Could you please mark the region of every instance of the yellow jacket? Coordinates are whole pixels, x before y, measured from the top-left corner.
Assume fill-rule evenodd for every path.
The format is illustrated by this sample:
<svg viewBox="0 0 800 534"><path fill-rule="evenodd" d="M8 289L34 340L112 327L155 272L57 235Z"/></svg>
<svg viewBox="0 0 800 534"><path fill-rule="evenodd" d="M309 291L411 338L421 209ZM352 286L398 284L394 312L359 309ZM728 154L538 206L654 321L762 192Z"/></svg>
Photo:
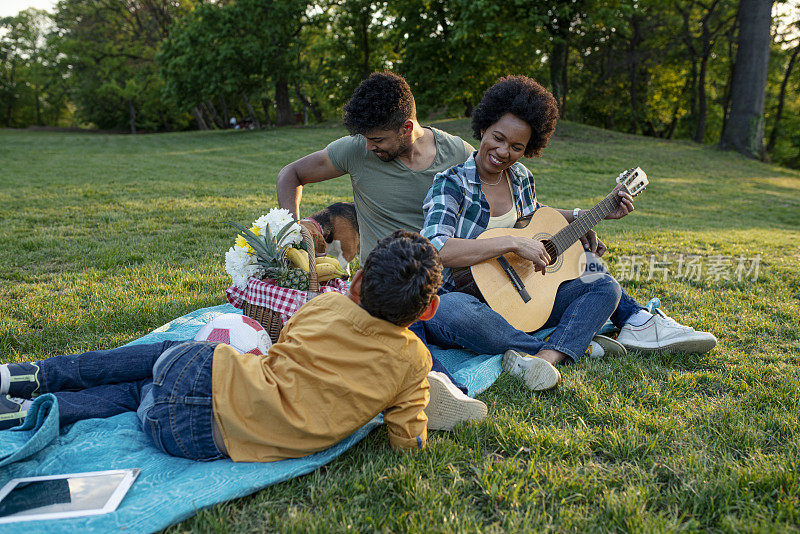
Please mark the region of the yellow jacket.
<svg viewBox="0 0 800 534"><path fill-rule="evenodd" d="M374 317L347 297L337 293L328 293L315 298L301 308L285 325L276 344L272 346L266 356L240 354L228 345L219 345L214 352L212 373L214 415L229 455L235 461L270 461L304 456L325 449L351 434L379 413L384 411L391 445L405 449L420 449L425 447L427 418L424 411L429 399L429 387L426 377L431 368L431 354L420 339L408 329Z"/></svg>

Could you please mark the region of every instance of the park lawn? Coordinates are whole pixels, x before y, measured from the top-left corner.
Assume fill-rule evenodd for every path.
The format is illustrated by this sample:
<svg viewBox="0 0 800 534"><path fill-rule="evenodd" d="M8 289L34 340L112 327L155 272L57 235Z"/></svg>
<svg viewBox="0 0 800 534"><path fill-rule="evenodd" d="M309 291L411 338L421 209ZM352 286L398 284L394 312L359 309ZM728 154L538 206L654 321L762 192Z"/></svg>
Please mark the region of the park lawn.
<svg viewBox="0 0 800 534"><path fill-rule="evenodd" d="M327 466L307 475L201 512L169 531L544 531L800 531L800 271L800 173L689 143L653 140L563 122L541 159L523 160L535 172L539 201L561 208L590 207L609 191L618 172L638 164L652 181L628 219L600 223L599 232L611 249L606 258L626 289L642 302L658 295L665 310L685 324L716 333L720 345L707 355L637 355L585 362L562 369L563 381L556 391L534 394L506 375L480 397L489 405L490 418L449 433L431 432L427 450L417 454L394 452L381 428ZM276 204L275 177L282 166L344 134L340 127L325 126L252 132L229 131L130 136L0 131L0 362L17 361L121 345L191 310L222 303L229 280L223 269L223 255L234 235L224 221L250 222ZM303 216L352 195L347 177L305 188ZM468 138L469 122L458 120L437 123L439 127ZM642 266L638 278L631 273L634 263ZM657 268L650 277L650 257Z"/></svg>

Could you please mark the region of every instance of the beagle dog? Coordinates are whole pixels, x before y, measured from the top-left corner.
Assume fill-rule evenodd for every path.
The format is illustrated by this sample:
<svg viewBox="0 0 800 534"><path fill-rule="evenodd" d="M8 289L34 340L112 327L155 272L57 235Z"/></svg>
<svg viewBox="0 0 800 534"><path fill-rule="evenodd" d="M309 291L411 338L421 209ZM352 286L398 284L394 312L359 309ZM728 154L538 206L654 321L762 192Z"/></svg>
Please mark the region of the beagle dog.
<svg viewBox="0 0 800 534"><path fill-rule="evenodd" d="M309 231L314 241L316 255L320 256L328 254L337 258L345 270L351 260L359 254L360 247L358 223L354 203L337 202L310 216L298 222Z"/></svg>

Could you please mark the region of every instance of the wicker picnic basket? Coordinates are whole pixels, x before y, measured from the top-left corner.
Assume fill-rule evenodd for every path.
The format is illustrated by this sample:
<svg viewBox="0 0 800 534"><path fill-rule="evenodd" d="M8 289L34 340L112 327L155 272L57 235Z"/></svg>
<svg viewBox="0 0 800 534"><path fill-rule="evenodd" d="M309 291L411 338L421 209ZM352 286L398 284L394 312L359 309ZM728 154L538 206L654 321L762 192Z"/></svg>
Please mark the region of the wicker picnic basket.
<svg viewBox="0 0 800 534"><path fill-rule="evenodd" d="M278 337L283 326L283 322L281 314L267 307L250 303L245 300L242 306L243 314L252 318L259 322L268 333L273 343L277 342ZM313 239L306 228L301 225L301 236L308 252L309 262L309 276L307 298L309 300L318 295L320 290L320 286L317 278L316 267L315 251Z"/></svg>

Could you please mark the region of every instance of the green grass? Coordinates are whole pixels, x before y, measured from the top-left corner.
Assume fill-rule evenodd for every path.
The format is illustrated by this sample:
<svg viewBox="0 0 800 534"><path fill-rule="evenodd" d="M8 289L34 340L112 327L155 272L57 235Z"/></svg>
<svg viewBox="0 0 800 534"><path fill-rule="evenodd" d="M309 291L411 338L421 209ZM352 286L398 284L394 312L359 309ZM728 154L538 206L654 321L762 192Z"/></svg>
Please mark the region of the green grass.
<svg viewBox="0 0 800 534"><path fill-rule="evenodd" d="M448 433L432 432L427 451L410 455L390 450L384 430L376 431L337 460L315 472L203 512L169 530L209 532L286 531L660 531L779 532L800 530L800 332L800 174L689 143L653 140L564 123L541 159L525 161L535 171L540 201L560 208L589 207L607 194L620 170L639 164L652 179L631 217L599 225L613 273L631 256L699 255L705 269L713 256L761 258L758 280L687 279L671 277L625 281L625 288L641 301L659 295L666 311L683 322L716 333L720 345L708 355L638 356L587 362L563 369L563 383L557 391L534 395L516 381L504 376L481 397L489 406L489 419ZM222 259L234 236L224 221L250 222L276 204L275 177L282 166L344 134L340 128L319 127L252 132L215 132L127 136L0 131L0 362L30 360L123 344L195 308L222 303L228 282ZM343 178L305 188L303 215L351 196L349 180ZM467 121L448 121L438 126L468 138Z"/></svg>

